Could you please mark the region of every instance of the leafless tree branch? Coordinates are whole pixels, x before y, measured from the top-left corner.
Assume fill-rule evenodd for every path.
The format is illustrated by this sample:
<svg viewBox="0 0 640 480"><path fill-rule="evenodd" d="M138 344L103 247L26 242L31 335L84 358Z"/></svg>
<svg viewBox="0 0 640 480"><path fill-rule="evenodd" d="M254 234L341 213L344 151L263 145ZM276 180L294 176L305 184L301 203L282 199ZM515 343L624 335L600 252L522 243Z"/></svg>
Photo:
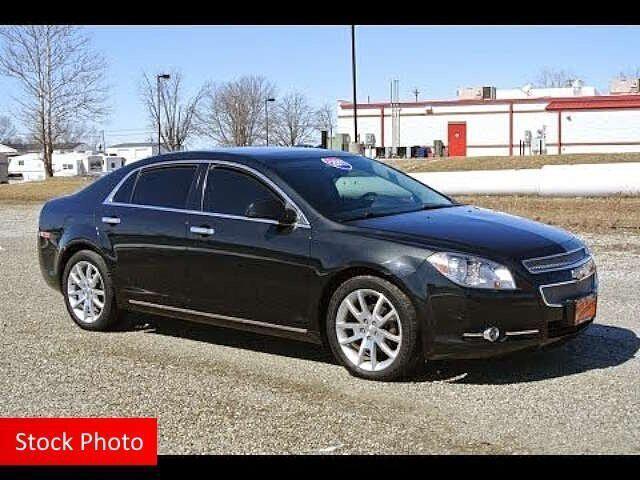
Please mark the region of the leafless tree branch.
<svg viewBox="0 0 640 480"><path fill-rule="evenodd" d="M543 67L538 73L533 81L534 86L540 88L566 87L571 86L571 82L581 78L569 70L547 67Z"/></svg>
<svg viewBox="0 0 640 480"><path fill-rule="evenodd" d="M311 138L317 124L314 111L303 94L296 92L287 95L277 101L274 110L274 121L273 136L277 144L283 146L292 146L308 142Z"/></svg>
<svg viewBox="0 0 640 480"><path fill-rule="evenodd" d="M161 131L161 141L164 147L170 151L182 150L187 140L197 132L196 124L197 112L205 94L205 90L203 86L194 96L186 98L183 89L183 77L181 72L173 70L170 74L170 79L160 81L160 105L158 105L158 86L156 76L143 73L143 77L140 92L143 103L147 109L150 125L156 130L160 117Z"/></svg>
<svg viewBox="0 0 640 480"><path fill-rule="evenodd" d="M205 92L203 103L198 115L199 133L213 140L216 144L226 146L247 146L257 144L264 136L264 116L265 100L275 95L275 86L262 76L245 76L238 79L218 84L208 84Z"/></svg>
<svg viewBox="0 0 640 480"><path fill-rule="evenodd" d="M93 122L107 114L106 104L108 89L105 83L106 62L103 56L92 50L89 37L78 27L59 25L6 26L0 30L0 39L4 42L0 58L0 73L16 79L22 87L22 95L15 99L19 107L21 121L31 130L33 139L42 146L47 177L53 175L52 158L54 144L73 135L74 131L87 122Z"/></svg>
<svg viewBox="0 0 640 480"><path fill-rule="evenodd" d="M15 140L17 135L17 131L10 117L2 115L0 118L0 143L5 143L10 142Z"/></svg>
<svg viewBox="0 0 640 480"><path fill-rule="evenodd" d="M317 110L315 114L316 128L321 131L324 130L328 132L329 137L332 137L334 132L336 128L336 110L334 106L327 103L322 106Z"/></svg>

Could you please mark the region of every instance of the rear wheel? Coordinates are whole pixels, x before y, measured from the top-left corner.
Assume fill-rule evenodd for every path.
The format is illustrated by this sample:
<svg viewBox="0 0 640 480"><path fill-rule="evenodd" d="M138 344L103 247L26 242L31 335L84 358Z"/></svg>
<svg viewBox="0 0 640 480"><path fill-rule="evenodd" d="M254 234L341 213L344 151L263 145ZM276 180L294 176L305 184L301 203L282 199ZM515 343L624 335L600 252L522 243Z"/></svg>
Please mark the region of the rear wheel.
<svg viewBox="0 0 640 480"><path fill-rule="evenodd" d="M62 282L62 288L67 309L71 317L81 328L89 330L107 330L116 324L118 319L118 311L115 300L114 291L109 270L101 256L91 250L83 250L74 254L67 263L64 270Z"/></svg>
<svg viewBox="0 0 640 480"><path fill-rule="evenodd" d="M415 310L410 300L400 289L390 282L374 276L359 276L351 279L342 284L333 295L330 301L326 326L327 337L334 356L354 375L368 379L383 380L395 380L411 374L423 359L419 347L418 327Z"/></svg>

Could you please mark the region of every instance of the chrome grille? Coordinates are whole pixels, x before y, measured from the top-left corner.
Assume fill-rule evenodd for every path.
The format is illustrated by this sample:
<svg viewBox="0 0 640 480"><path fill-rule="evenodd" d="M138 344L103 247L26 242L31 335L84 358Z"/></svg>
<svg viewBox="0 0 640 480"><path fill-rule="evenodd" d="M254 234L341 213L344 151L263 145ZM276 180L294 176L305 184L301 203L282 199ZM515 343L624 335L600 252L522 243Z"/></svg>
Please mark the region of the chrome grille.
<svg viewBox="0 0 640 480"><path fill-rule="evenodd" d="M563 306L566 301L586 296L597 290L597 277L595 273L590 276L578 281L578 280L563 282L557 284L541 286L540 290L544 303L548 306L559 307Z"/></svg>
<svg viewBox="0 0 640 480"><path fill-rule="evenodd" d="M527 259L522 262L525 267L530 272L535 274L557 270L567 269L576 266L590 256L584 247L576 250L564 253L542 257Z"/></svg>

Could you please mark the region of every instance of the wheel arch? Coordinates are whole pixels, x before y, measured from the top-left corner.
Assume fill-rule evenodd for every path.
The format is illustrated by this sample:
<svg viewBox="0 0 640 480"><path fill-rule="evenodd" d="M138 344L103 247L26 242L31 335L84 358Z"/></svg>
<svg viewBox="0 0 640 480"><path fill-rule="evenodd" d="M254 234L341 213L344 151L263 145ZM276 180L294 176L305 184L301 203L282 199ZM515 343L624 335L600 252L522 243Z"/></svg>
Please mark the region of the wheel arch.
<svg viewBox="0 0 640 480"><path fill-rule="evenodd" d="M390 282L402 291L416 307L410 290L402 280L391 272L378 268L367 265L353 265L345 268L334 273L322 289L316 312L316 325L323 343L326 344L326 317L330 300L333 294L343 283L352 278L360 276L374 276Z"/></svg>
<svg viewBox="0 0 640 480"><path fill-rule="evenodd" d="M63 274L67 264L73 255L82 250L90 250L101 256L106 262L106 258L101 249L94 243L87 239L79 239L77 240L73 240L68 243L62 248L57 261L57 280L60 287L62 289Z"/></svg>

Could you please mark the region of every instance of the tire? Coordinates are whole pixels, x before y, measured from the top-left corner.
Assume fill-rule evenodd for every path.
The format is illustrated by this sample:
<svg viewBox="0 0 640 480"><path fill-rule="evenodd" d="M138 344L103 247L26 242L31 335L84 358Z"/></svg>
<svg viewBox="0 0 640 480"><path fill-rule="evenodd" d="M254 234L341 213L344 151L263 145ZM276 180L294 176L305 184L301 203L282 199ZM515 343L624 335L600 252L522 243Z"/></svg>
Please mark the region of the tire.
<svg viewBox="0 0 640 480"><path fill-rule="evenodd" d="M327 311L326 326L326 334L328 343L334 356L352 375L370 380L391 381L399 380L414 374L418 366L424 363L416 311L410 299L396 286L390 282L376 276L359 276L350 279L341 284L332 295ZM362 301L368 306L366 312L362 307ZM381 296L380 308L375 308Z"/></svg>
<svg viewBox="0 0 640 480"><path fill-rule="evenodd" d="M83 250L74 254L67 263L64 268L61 287L67 310L74 322L83 329L94 331L105 331L111 329L117 324L120 317L115 298L111 274L103 258L92 250ZM95 300L88 302L75 303L86 294L78 284L77 280L83 282L85 278L96 279L96 270L99 275L96 285L92 287L88 281L87 287L91 288L90 298ZM85 304L88 304L87 311L83 308ZM84 278L81 276L84 271Z"/></svg>

